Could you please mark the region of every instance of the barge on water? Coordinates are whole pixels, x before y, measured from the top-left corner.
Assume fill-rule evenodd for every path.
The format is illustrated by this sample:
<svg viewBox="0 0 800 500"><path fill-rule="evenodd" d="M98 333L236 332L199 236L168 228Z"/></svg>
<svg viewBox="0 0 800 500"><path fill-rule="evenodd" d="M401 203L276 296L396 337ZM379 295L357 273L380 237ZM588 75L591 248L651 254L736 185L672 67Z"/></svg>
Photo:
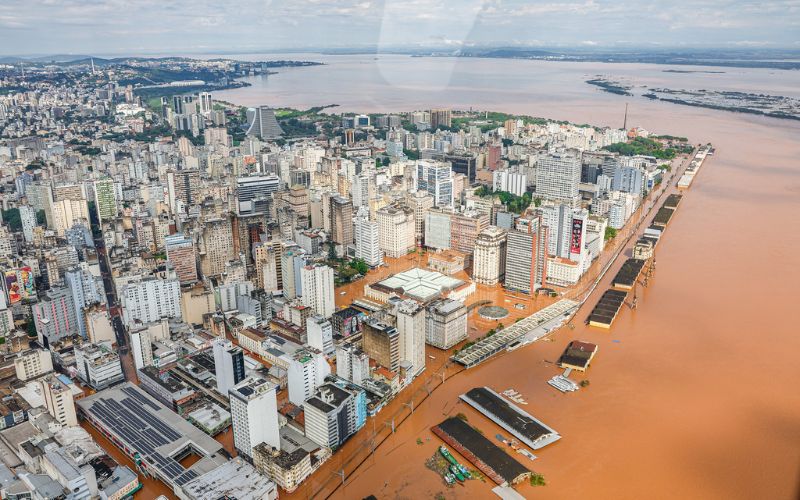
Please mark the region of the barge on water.
<svg viewBox="0 0 800 500"><path fill-rule="evenodd" d="M618 314L624 301L627 296L627 292L621 290L609 289L603 295L589 316L588 321L590 326L595 326L608 329L611 325Z"/></svg>
<svg viewBox="0 0 800 500"><path fill-rule="evenodd" d="M495 445L467 423L456 417L451 417L430 429L434 433L452 448L468 460L485 475L500 486L518 483L531 476L531 471L510 456L501 448Z"/></svg>
<svg viewBox="0 0 800 500"><path fill-rule="evenodd" d="M561 436L554 430L515 405L506 401L498 394L487 387L480 387L472 389L466 393L461 395L460 398L488 418L509 432L522 442L533 449L539 449L559 440Z"/></svg>

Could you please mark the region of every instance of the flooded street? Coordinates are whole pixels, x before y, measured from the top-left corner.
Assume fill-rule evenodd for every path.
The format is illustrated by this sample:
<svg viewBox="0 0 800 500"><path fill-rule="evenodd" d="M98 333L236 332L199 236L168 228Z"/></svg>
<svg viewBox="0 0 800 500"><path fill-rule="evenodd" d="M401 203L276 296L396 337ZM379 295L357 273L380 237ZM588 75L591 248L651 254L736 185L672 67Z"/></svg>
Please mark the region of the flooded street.
<svg viewBox="0 0 800 500"><path fill-rule="evenodd" d="M524 409L562 434L562 441L536 452L535 462L514 453L519 462L544 475L548 486L517 488L528 498L743 498L796 498L800 477L800 392L794 386L800 379L797 295L800 269L793 260L800 241L800 123L642 100L631 101L627 124L662 133L687 136L693 142L712 142L717 150L688 190L657 250L657 270L648 288L640 289L637 310L623 309L610 331L583 326L583 321L605 288L601 285L578 314L575 330L561 328L553 342L538 342L456 375L435 391L336 492L335 498L362 498L370 493L382 498L430 498L439 491L449 498L491 498L493 484L471 481L451 489L423 464L441 442L428 429L448 416L461 412L492 441L505 432L456 399L458 395L475 386L486 385L499 391L514 387L529 403ZM295 87L289 103L279 100L284 91L279 75L272 76L269 85L231 91L250 96L241 103L306 106L333 103L347 91L351 97L341 110L400 111L432 106L474 107L619 127L626 98L602 93L583 84L582 77L591 72L635 72L637 65L602 65L481 60L458 62L462 73L484 75L474 81L464 80L450 94L418 85L413 92L384 82L384 88L366 87L358 107L359 89L335 78L314 82L313 77L334 66L303 69L309 82ZM596 343L600 348L588 372L574 380L590 379L590 385L573 394L561 394L545 383L558 372L551 363L574 338ZM737 87L779 91L797 82L796 73L774 72L772 84L763 69L737 79ZM520 83L537 68L543 72L535 82ZM640 70L654 79L662 69L646 66ZM431 70L431 60L416 59L423 70ZM348 82L359 82L358 74L349 74ZM336 97L325 96L326 85Z"/></svg>

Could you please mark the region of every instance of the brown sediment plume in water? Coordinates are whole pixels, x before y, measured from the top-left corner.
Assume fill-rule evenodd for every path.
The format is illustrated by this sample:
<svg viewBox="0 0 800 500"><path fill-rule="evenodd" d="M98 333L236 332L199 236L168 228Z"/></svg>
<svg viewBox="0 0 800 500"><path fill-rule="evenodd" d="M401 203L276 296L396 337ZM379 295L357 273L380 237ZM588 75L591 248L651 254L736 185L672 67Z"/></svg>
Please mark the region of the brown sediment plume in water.
<svg viewBox="0 0 800 500"><path fill-rule="evenodd" d="M573 330L562 328L551 342L537 342L454 376L438 389L337 490L333 498L430 498L440 492L448 498L492 498L491 483L471 481L451 489L423 464L440 442L428 429L448 416L461 412L492 441L495 434L510 435L456 399L464 391L482 384L499 391L514 387L530 403L523 408L564 436L558 443L536 452L536 462L514 453L516 459L545 476L547 486L517 488L527 498L667 498L706 499L797 498L800 479L800 377L797 290L800 274L796 261L800 238L800 123L640 100L631 100L627 124L714 144L718 152L704 166L684 198L657 249L657 269L647 288L640 290L637 310L623 309L610 331L583 326L583 320L605 287L600 287L579 314ZM602 125L621 126L625 99L584 88L583 75L598 71L646 77L650 83L673 77L646 65L614 65L475 60L458 62L459 67L489 91L462 85L444 92L428 91L417 81L412 90L370 83L374 102L352 95L352 88L333 99L345 110L381 112L420 109L429 104L465 109L473 107ZM573 374L573 380L590 379L591 385L572 394L560 394L545 382L559 371L552 365L569 341L576 339L597 343L599 351L586 375ZM788 72L741 71L711 78L682 75L686 88L711 88L721 77L738 86L788 95L797 76ZM331 71L329 67L310 68L288 98L305 99L292 104L301 107L318 104L302 85L323 85L335 92L364 79L350 71L345 82L325 78L315 84L311 71ZM436 72L437 59L416 58L413 64ZM269 82L273 91L282 84L277 77ZM428 74L420 69L408 78Z"/></svg>

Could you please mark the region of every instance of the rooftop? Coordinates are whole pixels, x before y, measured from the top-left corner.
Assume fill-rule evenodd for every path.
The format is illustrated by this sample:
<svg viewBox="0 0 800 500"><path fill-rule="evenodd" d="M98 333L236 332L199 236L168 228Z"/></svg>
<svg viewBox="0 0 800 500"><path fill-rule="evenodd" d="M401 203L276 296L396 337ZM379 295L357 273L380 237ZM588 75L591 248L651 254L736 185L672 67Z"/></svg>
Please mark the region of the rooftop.
<svg viewBox="0 0 800 500"><path fill-rule="evenodd" d="M393 275L371 286L381 289L394 292L400 295L405 295L418 300L422 302L426 302L452 290L457 289L466 283L461 280L447 276L437 272L418 268L414 268L409 270Z"/></svg>
<svg viewBox="0 0 800 500"><path fill-rule="evenodd" d="M170 486L182 485L227 461L222 445L213 439L131 383L126 383L101 391L75 403L91 423L109 433L123 446L129 449L131 455L136 455L161 479ZM188 469L183 467L178 461L189 448L204 457Z"/></svg>

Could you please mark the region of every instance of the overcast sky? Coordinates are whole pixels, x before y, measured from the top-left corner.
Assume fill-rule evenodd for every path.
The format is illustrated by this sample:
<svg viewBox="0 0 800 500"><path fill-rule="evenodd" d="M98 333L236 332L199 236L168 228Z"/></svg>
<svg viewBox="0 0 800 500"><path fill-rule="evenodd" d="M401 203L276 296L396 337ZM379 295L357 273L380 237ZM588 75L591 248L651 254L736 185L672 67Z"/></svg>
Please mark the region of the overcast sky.
<svg viewBox="0 0 800 500"><path fill-rule="evenodd" d="M222 0L0 0L0 53L9 55L67 53L95 54L174 53L301 48L377 46L381 47L485 44L600 47L604 46L647 47L658 46L785 47L800 49L800 0L737 1L733 0L672 0L668 1L600 0L537 1L499 0L247 0L226 1Z"/></svg>

